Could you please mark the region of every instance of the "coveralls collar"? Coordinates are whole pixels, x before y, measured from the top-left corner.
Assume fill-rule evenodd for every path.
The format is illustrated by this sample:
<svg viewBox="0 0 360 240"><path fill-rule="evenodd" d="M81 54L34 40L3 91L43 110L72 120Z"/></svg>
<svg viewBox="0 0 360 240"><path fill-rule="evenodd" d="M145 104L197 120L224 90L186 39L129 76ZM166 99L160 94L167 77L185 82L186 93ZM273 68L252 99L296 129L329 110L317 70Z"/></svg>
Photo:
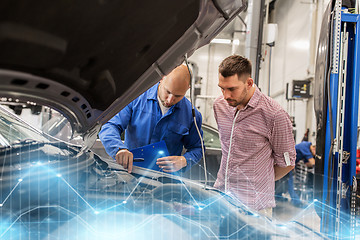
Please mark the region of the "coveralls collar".
<svg viewBox="0 0 360 240"><path fill-rule="evenodd" d="M158 83L153 86L153 87L149 89L148 100L153 100L157 101L157 94L158 90L159 82Z"/></svg>

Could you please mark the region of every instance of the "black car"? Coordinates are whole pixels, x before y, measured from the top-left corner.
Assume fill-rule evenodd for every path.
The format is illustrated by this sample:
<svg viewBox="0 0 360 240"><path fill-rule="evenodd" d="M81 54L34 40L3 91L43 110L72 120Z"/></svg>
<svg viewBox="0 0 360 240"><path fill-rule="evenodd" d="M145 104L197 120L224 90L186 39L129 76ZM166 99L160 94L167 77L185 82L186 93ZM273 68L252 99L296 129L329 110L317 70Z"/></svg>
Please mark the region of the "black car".
<svg viewBox="0 0 360 240"><path fill-rule="evenodd" d="M99 157L94 153L79 146L70 144L54 138L35 129L2 107L0 107L0 156L1 162L0 203L1 217L0 239L118 239L119 237L127 239L220 239L270 239L278 237L289 239L305 236L314 239L322 237L299 223L291 222L285 226L276 224L248 209L239 202L229 196L201 183L177 176L138 167L134 167L132 175L111 159Z"/></svg>
<svg viewBox="0 0 360 240"><path fill-rule="evenodd" d="M75 134L84 138L84 144L80 146L62 141L33 128L3 108L0 109L0 239L210 239L270 239L323 238L319 234L296 222L278 225L248 209L235 199L202 183L177 176L135 167L130 175L111 160L97 156L90 149L96 140L100 127L126 105L158 81L198 48L208 43L234 18L246 7L245 0L201 0L119 1L107 0L49 1L2 0L0 4L0 96L2 101L14 103L38 104L48 106L58 111L68 119Z"/></svg>

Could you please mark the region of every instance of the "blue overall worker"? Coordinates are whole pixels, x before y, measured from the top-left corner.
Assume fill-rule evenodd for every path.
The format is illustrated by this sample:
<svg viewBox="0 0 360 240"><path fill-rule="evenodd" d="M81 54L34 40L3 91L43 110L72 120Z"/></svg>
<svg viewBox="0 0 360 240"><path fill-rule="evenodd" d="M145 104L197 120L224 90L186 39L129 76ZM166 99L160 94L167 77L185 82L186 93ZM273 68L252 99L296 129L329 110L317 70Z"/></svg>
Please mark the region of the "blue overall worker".
<svg viewBox="0 0 360 240"><path fill-rule="evenodd" d="M300 143L295 145L296 153L296 163L297 163L301 160L303 160L305 164L308 168L312 168L315 164L315 160L314 158L316 149L316 145L312 145L312 143L307 141L303 141Z"/></svg>
<svg viewBox="0 0 360 240"><path fill-rule="evenodd" d="M201 141L196 128L192 114L192 107L190 101L183 97L190 86L190 75L188 69L185 65L180 65L158 83L149 89L129 104L105 124L103 125L99 135L107 153L111 156L130 173L133 165L133 155L129 150L164 140L167 146L170 156L156 159L156 164L149 164L149 168L159 170L159 168L166 172L175 172L181 169L187 170L201 159L202 155L201 145ZM196 122L202 137L203 132L201 128L202 120L201 114L195 109ZM123 143L119 135L125 130L125 142ZM183 146L186 150L182 157Z"/></svg>

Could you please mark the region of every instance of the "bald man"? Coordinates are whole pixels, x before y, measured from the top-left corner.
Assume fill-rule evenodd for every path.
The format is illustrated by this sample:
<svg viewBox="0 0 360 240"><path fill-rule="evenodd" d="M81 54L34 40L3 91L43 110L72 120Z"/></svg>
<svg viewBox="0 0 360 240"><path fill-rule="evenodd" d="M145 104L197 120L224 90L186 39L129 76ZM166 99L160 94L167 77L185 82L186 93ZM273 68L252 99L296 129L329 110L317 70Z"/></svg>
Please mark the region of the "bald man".
<svg viewBox="0 0 360 240"><path fill-rule="evenodd" d="M151 88L145 92L127 106L105 124L100 131L99 136L108 154L114 158L117 163L121 165L131 173L133 164L133 155L129 150L164 140L168 149L170 156L156 159L154 162L146 163L146 167L156 170L162 170L165 172L175 172L181 169L185 171L202 158L201 141L198 135L192 115L192 109L190 101L183 97L190 86L190 75L185 65L180 65ZM195 109L196 121L202 135L203 133L201 128L202 120L201 114ZM125 131L125 142L123 143L120 137L123 131ZM186 150L185 154L181 157L183 146Z"/></svg>

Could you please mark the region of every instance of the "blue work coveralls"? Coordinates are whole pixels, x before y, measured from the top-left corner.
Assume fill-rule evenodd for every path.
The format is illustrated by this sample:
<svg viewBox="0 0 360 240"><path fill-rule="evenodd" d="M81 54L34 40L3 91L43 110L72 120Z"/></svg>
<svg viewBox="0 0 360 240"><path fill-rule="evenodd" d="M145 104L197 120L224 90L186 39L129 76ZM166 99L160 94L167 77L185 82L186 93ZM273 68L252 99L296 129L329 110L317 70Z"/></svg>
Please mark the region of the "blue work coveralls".
<svg viewBox="0 0 360 240"><path fill-rule="evenodd" d="M157 94L159 83L158 83L145 92L129 104L105 124L102 127L99 136L108 154L115 159L116 153L121 149L125 148L130 150L164 140L167 146L170 156L180 156L184 147L188 151L183 155L187 161L187 165L183 170L188 170L191 166L199 161L202 157L201 142L196 129L192 115L192 109L190 101L184 97L181 101L171 107L163 117L157 98ZM202 120L201 114L195 109L196 121L202 137L203 133L201 128ZM148 164L149 168L156 170L161 170L156 164ZM120 136L125 129L125 143L122 142ZM142 165L135 162L134 165Z"/></svg>

